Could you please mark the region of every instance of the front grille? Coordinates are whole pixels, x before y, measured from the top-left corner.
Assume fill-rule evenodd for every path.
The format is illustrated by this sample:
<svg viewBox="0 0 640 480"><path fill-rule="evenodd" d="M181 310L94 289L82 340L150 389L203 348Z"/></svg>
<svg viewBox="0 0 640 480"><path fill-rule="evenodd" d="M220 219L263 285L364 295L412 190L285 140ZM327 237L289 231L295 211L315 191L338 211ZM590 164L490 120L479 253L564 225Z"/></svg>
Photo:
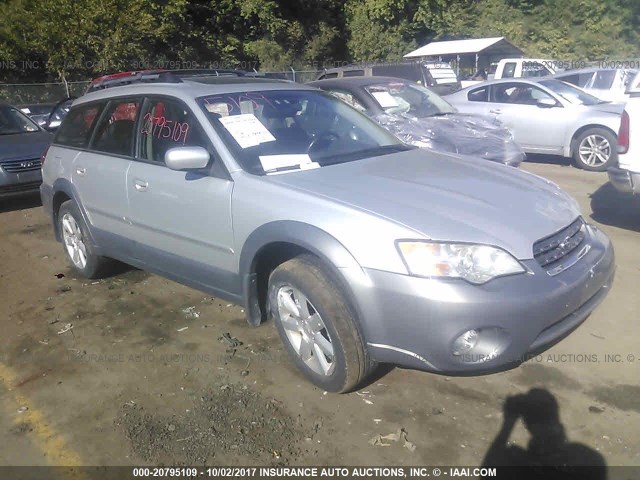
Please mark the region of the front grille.
<svg viewBox="0 0 640 480"><path fill-rule="evenodd" d="M3 161L0 165L4 171L10 173L16 173L28 171L37 170L41 168L42 164L40 157L35 159L17 160Z"/></svg>
<svg viewBox="0 0 640 480"><path fill-rule="evenodd" d="M534 257L542 267L547 267L555 263L560 261L580 246L584 240L586 235L584 228L585 222L580 217L568 226L560 231L550 236L534 242L533 249Z"/></svg>

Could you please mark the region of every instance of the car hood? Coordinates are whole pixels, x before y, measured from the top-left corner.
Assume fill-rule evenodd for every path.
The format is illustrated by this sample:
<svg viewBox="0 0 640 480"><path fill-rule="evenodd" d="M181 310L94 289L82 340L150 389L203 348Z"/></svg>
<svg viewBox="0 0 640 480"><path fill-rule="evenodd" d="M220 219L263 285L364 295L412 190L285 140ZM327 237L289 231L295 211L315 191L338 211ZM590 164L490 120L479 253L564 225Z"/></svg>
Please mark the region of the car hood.
<svg viewBox="0 0 640 480"><path fill-rule="evenodd" d="M487 118L477 115L468 115L457 113L452 113L444 115L421 118L412 117L405 115L396 115L384 114L373 117L376 121L406 143L420 147L439 151L479 157L489 160L516 166L520 164L525 157L523 150L513 139L511 132L501 124Z"/></svg>
<svg viewBox="0 0 640 480"><path fill-rule="evenodd" d="M576 202L553 183L535 175L494 163L417 149L315 169L267 177L270 181L314 195L324 197L388 219L420 233L416 238L423 236L436 240L480 243L500 246L520 259L532 258L532 246L534 242L565 227L580 215Z"/></svg>
<svg viewBox="0 0 640 480"><path fill-rule="evenodd" d="M30 159L40 158L51 142L52 136L50 133L43 131L26 133L11 135L0 135L0 161Z"/></svg>

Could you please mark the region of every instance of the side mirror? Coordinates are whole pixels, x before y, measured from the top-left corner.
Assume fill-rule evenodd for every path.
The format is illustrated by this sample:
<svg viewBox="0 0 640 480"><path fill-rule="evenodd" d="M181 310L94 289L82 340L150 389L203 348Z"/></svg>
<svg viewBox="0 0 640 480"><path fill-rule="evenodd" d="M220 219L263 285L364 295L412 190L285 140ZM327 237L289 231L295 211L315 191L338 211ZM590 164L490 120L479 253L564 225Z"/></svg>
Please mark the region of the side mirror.
<svg viewBox="0 0 640 480"><path fill-rule="evenodd" d="M557 102L554 100L550 98L542 98L537 100L536 105L540 108L552 108L557 106Z"/></svg>
<svg viewBox="0 0 640 480"><path fill-rule="evenodd" d="M177 147L166 150L165 157L165 163L168 168L178 171L198 169L204 168L209 164L210 156L209 152L205 149L201 147Z"/></svg>

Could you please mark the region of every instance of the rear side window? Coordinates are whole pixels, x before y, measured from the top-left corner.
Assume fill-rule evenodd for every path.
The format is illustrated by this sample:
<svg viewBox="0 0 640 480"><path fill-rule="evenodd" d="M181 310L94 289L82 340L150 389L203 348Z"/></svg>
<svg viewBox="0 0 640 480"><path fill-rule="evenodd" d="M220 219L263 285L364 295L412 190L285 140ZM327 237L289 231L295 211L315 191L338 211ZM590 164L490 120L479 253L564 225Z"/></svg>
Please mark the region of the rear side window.
<svg viewBox="0 0 640 480"><path fill-rule="evenodd" d="M503 78L513 78L515 74L516 64L515 62L509 62L504 65L504 67L502 77Z"/></svg>
<svg viewBox="0 0 640 480"><path fill-rule="evenodd" d="M141 103L140 99L128 99L124 100L118 100L110 102L105 113L96 128L96 132L92 144L92 149L97 151L119 155L131 156L132 154L136 119L140 110Z"/></svg>
<svg viewBox="0 0 640 480"><path fill-rule="evenodd" d="M347 70L343 71L343 77L347 77L364 76L364 70Z"/></svg>
<svg viewBox="0 0 640 480"><path fill-rule="evenodd" d="M410 64L406 65L398 64L393 65L372 66L372 76L387 76L396 77L412 81L413 82L423 82L423 77L421 69L418 64Z"/></svg>
<svg viewBox="0 0 640 480"><path fill-rule="evenodd" d="M54 143L65 146L80 148L86 148L94 125L100 114L105 104L94 104L87 106L83 106L75 108L70 111L60 127L54 139Z"/></svg>
<svg viewBox="0 0 640 480"><path fill-rule="evenodd" d="M197 120L189 110L178 101L166 99L149 99L140 126L140 158L159 163L164 163L165 152L171 148L186 146L199 146L209 150L207 140Z"/></svg>
<svg viewBox="0 0 640 480"><path fill-rule="evenodd" d="M601 70L596 73L592 84L592 88L605 90L611 88L613 83L616 76L617 70Z"/></svg>
<svg viewBox="0 0 640 480"><path fill-rule="evenodd" d="M480 102L484 102L488 101L488 87L483 87L485 88L481 88L470 91L467 96L469 101Z"/></svg>

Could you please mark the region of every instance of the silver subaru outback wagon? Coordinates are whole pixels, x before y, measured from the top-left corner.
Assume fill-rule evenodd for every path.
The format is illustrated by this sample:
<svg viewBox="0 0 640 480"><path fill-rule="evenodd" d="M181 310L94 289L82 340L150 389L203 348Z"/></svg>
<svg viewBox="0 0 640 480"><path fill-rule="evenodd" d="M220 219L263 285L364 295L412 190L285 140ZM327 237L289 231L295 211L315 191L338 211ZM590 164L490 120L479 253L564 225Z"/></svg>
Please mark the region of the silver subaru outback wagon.
<svg viewBox="0 0 640 480"><path fill-rule="evenodd" d="M159 79L92 92L75 101L46 155L40 194L73 268L90 279L105 274L113 258L245 306L248 323L256 326L271 317L294 363L311 382L328 391L343 392L357 388L380 362L441 373L479 374L511 368L554 344L578 326L605 297L613 281L615 265L612 245L606 235L583 219L576 202L554 184L532 174L473 158L430 152L408 146L347 104L314 88L283 82L241 78Z"/></svg>

